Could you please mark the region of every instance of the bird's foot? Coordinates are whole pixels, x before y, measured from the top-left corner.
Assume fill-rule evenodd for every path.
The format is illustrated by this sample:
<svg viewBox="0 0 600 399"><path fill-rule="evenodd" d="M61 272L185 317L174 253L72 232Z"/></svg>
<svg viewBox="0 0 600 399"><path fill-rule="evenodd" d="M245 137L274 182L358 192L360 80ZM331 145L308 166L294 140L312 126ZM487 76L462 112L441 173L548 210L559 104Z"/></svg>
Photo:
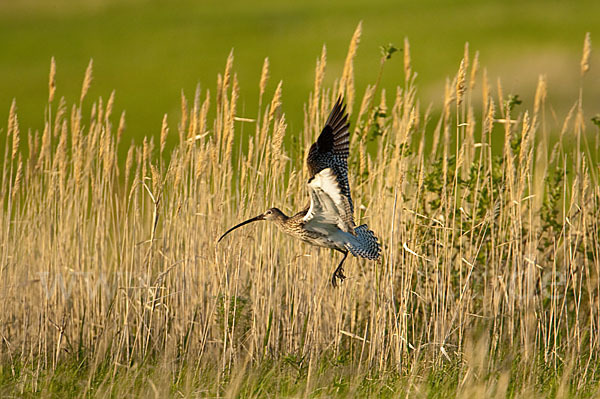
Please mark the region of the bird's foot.
<svg viewBox="0 0 600 399"><path fill-rule="evenodd" d="M339 279L341 284L345 280L346 276L344 274L343 269L340 264L340 266L334 271L331 281L333 287L336 288L338 284L337 278L338 279Z"/></svg>

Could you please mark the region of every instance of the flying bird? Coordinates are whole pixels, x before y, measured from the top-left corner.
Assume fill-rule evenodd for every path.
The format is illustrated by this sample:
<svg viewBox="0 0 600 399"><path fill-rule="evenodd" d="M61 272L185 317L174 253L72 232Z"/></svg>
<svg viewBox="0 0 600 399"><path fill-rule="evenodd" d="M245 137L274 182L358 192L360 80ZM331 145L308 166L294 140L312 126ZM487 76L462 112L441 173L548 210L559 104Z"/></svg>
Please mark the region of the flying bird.
<svg viewBox="0 0 600 399"><path fill-rule="evenodd" d="M380 257L381 249L377 238L366 224L356 227L353 216L354 209L349 187L347 159L349 154L349 124L345 106L340 96L334 106L316 142L312 144L306 161L310 175L308 182L308 188L310 195L310 204L301 211L292 216L287 216L277 208L270 208L262 214L238 224L228 230L219 238L219 242L232 231L249 223L262 220L272 221L286 233L312 245L333 249L344 255L331 277L331 284L336 288L338 279L342 282L345 278L343 266L349 252L358 257L376 260Z"/></svg>

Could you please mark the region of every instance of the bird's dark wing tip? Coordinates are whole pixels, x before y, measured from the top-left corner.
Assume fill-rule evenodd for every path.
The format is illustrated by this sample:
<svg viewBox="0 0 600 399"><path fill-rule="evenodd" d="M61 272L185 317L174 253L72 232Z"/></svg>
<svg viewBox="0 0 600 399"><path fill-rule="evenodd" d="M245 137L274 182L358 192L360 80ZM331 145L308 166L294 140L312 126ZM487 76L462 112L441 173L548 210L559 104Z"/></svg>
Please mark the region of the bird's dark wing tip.
<svg viewBox="0 0 600 399"><path fill-rule="evenodd" d="M317 141L318 149L319 153L326 153L332 151L334 144L334 138L333 131L332 127L328 123L323 129Z"/></svg>
<svg viewBox="0 0 600 399"><path fill-rule="evenodd" d="M327 167L332 166L332 162L336 162L336 157L339 162L343 162L348 156L349 148L349 124L343 97L340 95L333 107L319 136L315 142L310 148L307 160L308 169L312 175Z"/></svg>

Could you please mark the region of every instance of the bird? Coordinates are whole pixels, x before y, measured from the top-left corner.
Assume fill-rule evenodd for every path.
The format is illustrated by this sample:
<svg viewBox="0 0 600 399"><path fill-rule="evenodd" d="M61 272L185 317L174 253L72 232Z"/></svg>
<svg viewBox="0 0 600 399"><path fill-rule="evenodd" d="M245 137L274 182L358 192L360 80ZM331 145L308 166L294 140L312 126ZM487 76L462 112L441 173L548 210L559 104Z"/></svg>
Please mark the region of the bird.
<svg viewBox="0 0 600 399"><path fill-rule="evenodd" d="M364 224L356 227L353 215L354 207L350 192L347 161L349 154L349 121L343 99L340 95L333 107L317 140L311 146L306 160L310 177L307 183L311 202L302 210L292 216L287 216L279 208L271 208L259 215L231 227L218 239L219 243L232 231L252 222L264 220L274 222L282 231L307 243L316 246L332 249L344 255L330 278L333 288L345 280L343 265L349 253L355 256L377 261L381 255L381 247L375 234Z"/></svg>

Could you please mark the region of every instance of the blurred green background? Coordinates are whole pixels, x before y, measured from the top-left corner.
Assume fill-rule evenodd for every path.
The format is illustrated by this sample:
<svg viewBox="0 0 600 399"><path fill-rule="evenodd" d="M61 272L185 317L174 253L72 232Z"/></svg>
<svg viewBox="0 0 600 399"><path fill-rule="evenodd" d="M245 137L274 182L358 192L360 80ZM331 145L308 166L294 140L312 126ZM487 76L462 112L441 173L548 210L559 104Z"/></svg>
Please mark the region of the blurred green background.
<svg viewBox="0 0 600 399"><path fill-rule="evenodd" d="M78 101L83 75L90 58L94 58L94 78L87 102L99 96L107 100L112 90L116 90L115 112L127 111L126 141L159 133L163 114L168 112L170 125L175 128L179 115L181 89L192 98L197 83L214 93L217 73L222 72L228 54L233 47L241 92L238 115L255 117L260 72L265 56L270 58L271 70L267 96L271 95L278 81L283 80L283 103L292 133L302 128L303 106L313 85L315 61L325 43L328 62L326 85L339 77L351 36L359 21L363 20L363 34L355 64L356 81L359 97L367 83L374 82L378 71L380 45L393 43L400 48L405 37L410 40L413 68L418 74L419 96L424 104L441 105L445 78L456 73L467 40L472 54L479 49L481 65L488 69L490 80L502 79L505 94L519 94L526 106L533 96L538 74L547 74L550 101L559 121L577 97L580 84L579 65L585 32L591 31L593 41L599 39L600 1L427 0L413 1L369 0L240 1L144 0L22 0L0 2L0 121L4 132L11 100L16 97L22 130L41 129L48 92L47 85L50 57L55 56L57 64L57 97L65 96L69 103ZM590 71L584 80L586 117L600 112L600 57L593 50ZM390 90L403 82L402 55L397 53L386 66L382 84Z"/></svg>

